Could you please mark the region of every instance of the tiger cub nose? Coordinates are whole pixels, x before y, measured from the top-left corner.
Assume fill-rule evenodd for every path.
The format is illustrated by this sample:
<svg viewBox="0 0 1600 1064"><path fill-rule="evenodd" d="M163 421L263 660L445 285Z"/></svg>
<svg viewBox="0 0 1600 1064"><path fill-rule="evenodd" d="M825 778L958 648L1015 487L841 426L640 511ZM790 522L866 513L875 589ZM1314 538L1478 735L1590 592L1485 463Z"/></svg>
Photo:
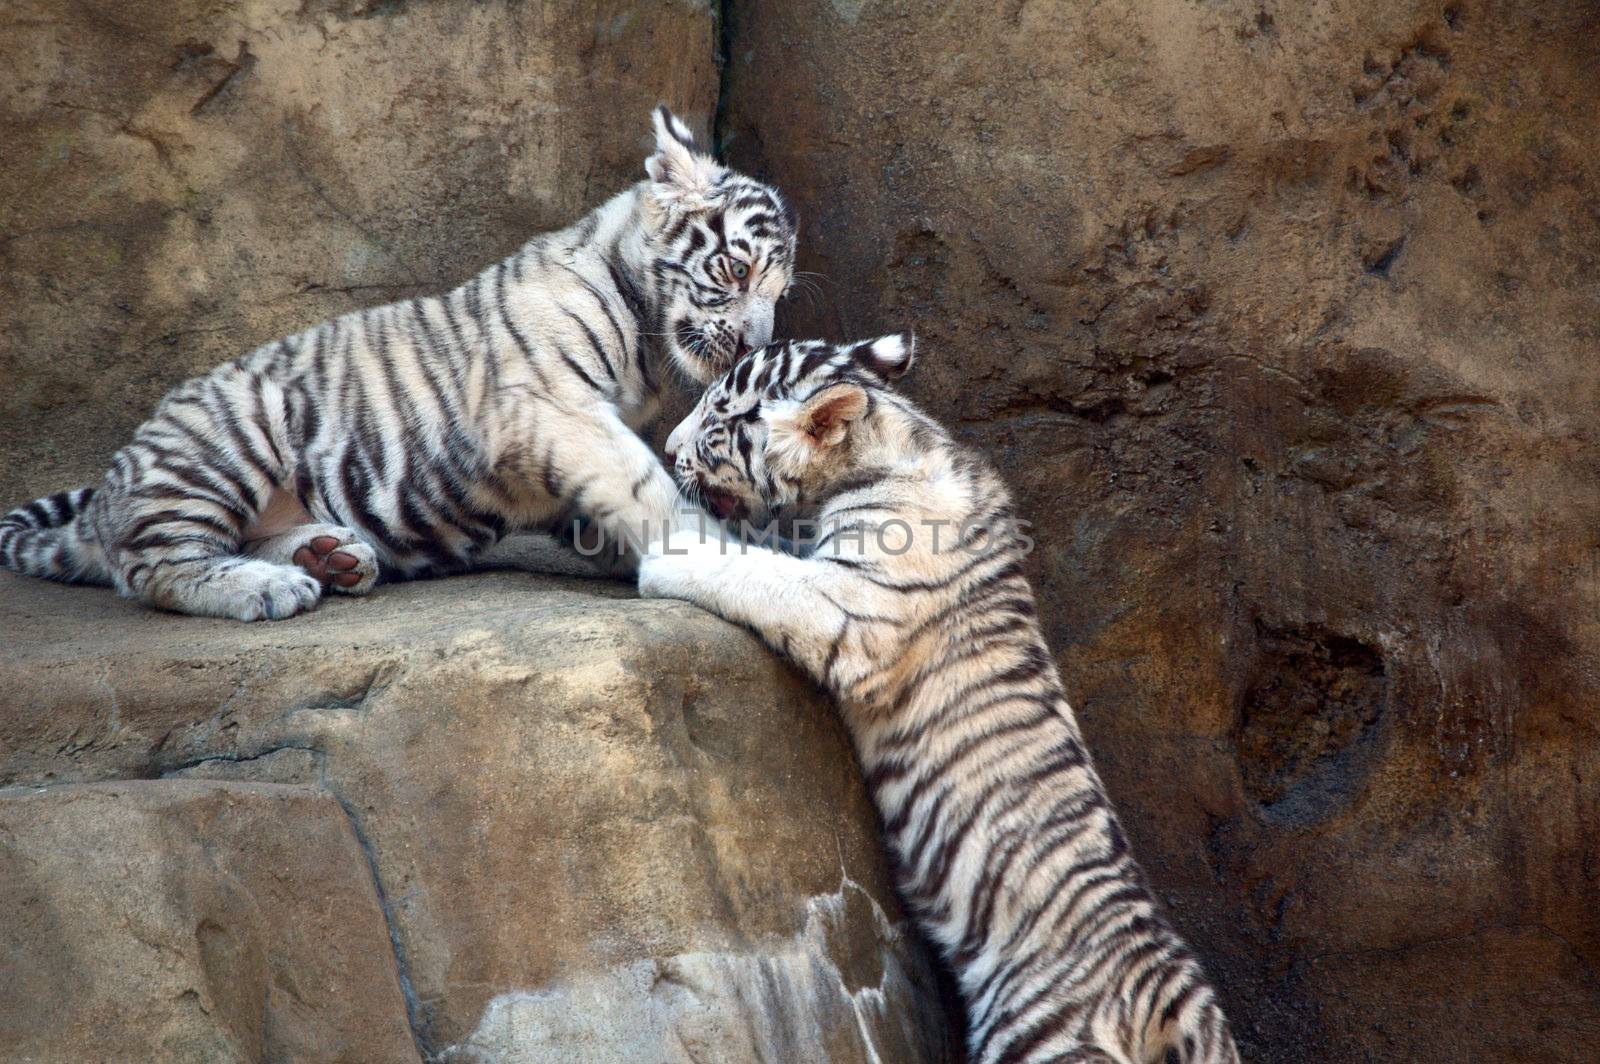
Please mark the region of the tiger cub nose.
<svg viewBox="0 0 1600 1064"><path fill-rule="evenodd" d="M695 414L692 413L673 429L664 444L663 449L666 461L669 466L675 464L677 457L692 430L692 426L696 419Z"/></svg>

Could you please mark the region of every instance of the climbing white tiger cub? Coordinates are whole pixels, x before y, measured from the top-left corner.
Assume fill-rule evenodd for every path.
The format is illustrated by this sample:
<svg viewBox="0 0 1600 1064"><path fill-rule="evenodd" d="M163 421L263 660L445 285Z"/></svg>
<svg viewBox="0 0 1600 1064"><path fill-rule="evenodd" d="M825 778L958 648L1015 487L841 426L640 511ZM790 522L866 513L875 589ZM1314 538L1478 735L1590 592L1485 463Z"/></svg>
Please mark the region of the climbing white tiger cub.
<svg viewBox="0 0 1600 1064"><path fill-rule="evenodd" d="M777 190L720 166L697 149L689 129L662 106L654 115L655 149L645 162L648 176L567 229L542 235L453 292L353 313L271 344L174 388L121 452L101 485L39 499L0 518L0 563L20 573L68 581L113 584L121 594L177 612L250 620L284 618L315 605L323 591L365 594L383 574L408 578L468 568L510 529L569 528L576 519L610 535L671 518L678 502L673 481L633 429L653 416L662 371L671 365L700 384L770 338L775 305L791 281L796 242L794 217Z"/></svg>
<svg viewBox="0 0 1600 1064"><path fill-rule="evenodd" d="M780 343L749 355L713 384L667 442L680 484L718 515L812 544L803 557L677 531L645 557L638 572L641 595L684 599L749 627L818 680L838 701L880 813L901 888L918 922L952 966L964 1002L972 1064L1096 1062L1103 1064L1233 1064L1239 1058L1213 989L1148 890L1092 764L1042 634L1022 562L1030 540L1019 532L1009 494L990 464L886 385L913 361L910 342L894 336L847 346L810 342Z"/></svg>

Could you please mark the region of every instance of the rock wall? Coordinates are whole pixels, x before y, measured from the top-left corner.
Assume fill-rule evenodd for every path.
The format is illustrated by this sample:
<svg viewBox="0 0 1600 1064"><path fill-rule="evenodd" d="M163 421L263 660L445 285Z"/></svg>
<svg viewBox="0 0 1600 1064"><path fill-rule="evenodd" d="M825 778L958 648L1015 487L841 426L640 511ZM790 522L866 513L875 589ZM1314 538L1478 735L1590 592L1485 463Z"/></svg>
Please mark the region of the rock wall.
<svg viewBox="0 0 1600 1064"><path fill-rule="evenodd" d="M422 0L96 0L65 6L52 0L7 0L0 31L0 381L0 504L100 479L111 456L170 386L267 341L350 310L450 288L543 230L566 224L639 177L650 145L648 109L665 100L706 129L716 99L715 12L697 0L639 4L616 0L429 2Z"/></svg>
<svg viewBox="0 0 1600 1064"><path fill-rule="evenodd" d="M766 173L797 200L812 291L794 300L781 331L841 336L912 327L923 344L911 391L1003 465L1037 527L1034 571L1067 685L1152 877L1220 979L1252 1061L1600 1060L1600 819L1600 671L1600 50L1600 10L1581 2L1227 0L734 3L721 138L733 162Z"/></svg>

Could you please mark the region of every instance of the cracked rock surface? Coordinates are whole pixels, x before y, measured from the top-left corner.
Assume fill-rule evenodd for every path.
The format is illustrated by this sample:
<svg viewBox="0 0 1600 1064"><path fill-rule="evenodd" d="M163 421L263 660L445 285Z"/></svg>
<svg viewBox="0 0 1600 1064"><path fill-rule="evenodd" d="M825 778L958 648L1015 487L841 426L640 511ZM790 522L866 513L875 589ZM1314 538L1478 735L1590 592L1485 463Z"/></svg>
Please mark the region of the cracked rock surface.
<svg viewBox="0 0 1600 1064"><path fill-rule="evenodd" d="M147 1059L383 1061L426 1058L481 1064L648 1060L740 1064L756 1059L892 1064L953 1059L937 990L888 888L872 810L832 707L745 633L683 604L638 602L617 586L504 573L388 587L365 600L335 599L288 623L247 625L150 613L101 591L0 577L0 896L23 920L6 924L0 970L28 990L0 995L0 1047L35 1062L92 1060L101 1004L140 1029L141 1044L179 1047Z"/></svg>

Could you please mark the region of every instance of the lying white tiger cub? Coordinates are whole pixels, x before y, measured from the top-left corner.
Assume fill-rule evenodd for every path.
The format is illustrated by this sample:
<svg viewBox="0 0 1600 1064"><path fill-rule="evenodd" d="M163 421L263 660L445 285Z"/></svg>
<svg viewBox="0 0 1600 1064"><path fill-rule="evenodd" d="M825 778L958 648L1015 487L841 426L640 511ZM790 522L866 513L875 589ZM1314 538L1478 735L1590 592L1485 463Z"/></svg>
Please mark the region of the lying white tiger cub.
<svg viewBox="0 0 1600 1064"><path fill-rule="evenodd" d="M648 520L659 527L679 505L672 480L633 429L652 417L661 381L671 370L702 383L770 338L774 304L790 284L795 250L794 218L775 189L723 168L697 149L686 126L661 107L655 115L656 148L644 165L649 176L568 228L541 236L451 293L356 312L263 347L175 388L120 452L101 485L45 497L0 517L0 564L20 573L74 582L107 583L148 605L193 614L252 620L285 618L314 605L324 591L365 594L380 577L403 578L473 568L510 530L571 528L579 520L614 538Z"/></svg>
<svg viewBox="0 0 1600 1064"><path fill-rule="evenodd" d="M1213 990L1148 890L1094 770L1038 626L1010 496L992 467L884 383L910 367L911 345L892 336L861 344L784 343L750 354L714 383L667 443L680 483L722 518L744 518L796 539L808 520L819 528L808 556L797 557L678 531L640 565L640 594L683 599L748 626L810 673L837 698L881 814L901 886L921 926L952 964L967 1009L971 1061L1229 1064L1239 1058Z"/></svg>

